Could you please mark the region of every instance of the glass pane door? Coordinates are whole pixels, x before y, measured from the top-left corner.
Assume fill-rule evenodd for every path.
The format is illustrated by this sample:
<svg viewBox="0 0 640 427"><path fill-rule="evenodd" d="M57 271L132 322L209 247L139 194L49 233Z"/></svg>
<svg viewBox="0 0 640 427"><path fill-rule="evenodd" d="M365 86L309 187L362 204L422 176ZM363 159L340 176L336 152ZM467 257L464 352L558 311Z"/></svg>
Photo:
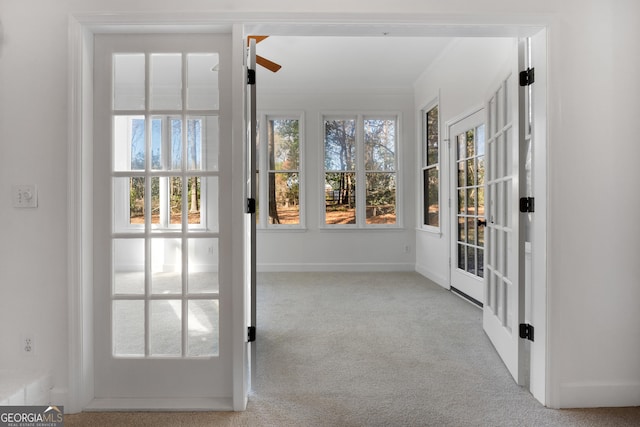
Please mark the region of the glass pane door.
<svg viewBox="0 0 640 427"><path fill-rule="evenodd" d="M469 129L455 136L457 173L456 187L457 201L457 241L456 262L457 268L477 277L484 277L484 238L486 222L485 215L485 129L484 124Z"/></svg>

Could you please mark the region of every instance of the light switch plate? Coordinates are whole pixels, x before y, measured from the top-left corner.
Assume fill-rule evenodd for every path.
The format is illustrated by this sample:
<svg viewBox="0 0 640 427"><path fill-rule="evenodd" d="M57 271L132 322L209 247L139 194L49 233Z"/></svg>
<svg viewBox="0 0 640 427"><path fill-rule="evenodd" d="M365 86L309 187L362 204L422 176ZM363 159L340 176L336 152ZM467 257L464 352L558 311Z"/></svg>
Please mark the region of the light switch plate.
<svg viewBox="0 0 640 427"><path fill-rule="evenodd" d="M37 190L35 185L13 185L12 188L13 203L13 207L18 208L37 208Z"/></svg>

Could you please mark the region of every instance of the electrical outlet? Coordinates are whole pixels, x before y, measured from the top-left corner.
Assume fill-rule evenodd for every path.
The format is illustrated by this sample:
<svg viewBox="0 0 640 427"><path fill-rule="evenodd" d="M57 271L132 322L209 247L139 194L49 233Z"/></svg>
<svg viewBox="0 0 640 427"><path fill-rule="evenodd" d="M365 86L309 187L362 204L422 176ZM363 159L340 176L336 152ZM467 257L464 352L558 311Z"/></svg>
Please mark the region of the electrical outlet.
<svg viewBox="0 0 640 427"><path fill-rule="evenodd" d="M22 341L22 349L25 354L33 355L35 352L35 341L32 335L25 335Z"/></svg>

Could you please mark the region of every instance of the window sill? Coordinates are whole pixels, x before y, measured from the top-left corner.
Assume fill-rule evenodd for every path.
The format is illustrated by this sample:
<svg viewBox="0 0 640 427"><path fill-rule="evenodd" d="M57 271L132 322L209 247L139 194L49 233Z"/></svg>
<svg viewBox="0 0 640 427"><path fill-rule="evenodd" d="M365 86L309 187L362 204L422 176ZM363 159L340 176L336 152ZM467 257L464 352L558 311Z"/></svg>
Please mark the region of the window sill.
<svg viewBox="0 0 640 427"><path fill-rule="evenodd" d="M416 231L423 233L428 234L439 237L443 237L443 233L441 229L440 228L430 227L418 227L417 226Z"/></svg>
<svg viewBox="0 0 640 427"><path fill-rule="evenodd" d="M295 232L306 232L309 230L305 227L299 226L280 226L278 227L266 227L268 228L261 227L257 227L256 230L259 234L264 232L269 233Z"/></svg>

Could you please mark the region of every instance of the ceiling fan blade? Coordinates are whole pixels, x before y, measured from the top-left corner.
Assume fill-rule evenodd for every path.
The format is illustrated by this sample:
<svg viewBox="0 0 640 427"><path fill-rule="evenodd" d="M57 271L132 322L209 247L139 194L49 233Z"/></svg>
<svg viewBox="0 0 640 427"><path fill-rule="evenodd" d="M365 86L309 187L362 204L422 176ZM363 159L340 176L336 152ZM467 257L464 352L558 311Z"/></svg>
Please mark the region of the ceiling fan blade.
<svg viewBox="0 0 640 427"><path fill-rule="evenodd" d="M262 35L263 36L255 35L249 35L247 38L247 44L249 44L249 42L252 38L253 39L256 41L256 44L260 43L260 42L269 37L270 36L266 36Z"/></svg>
<svg viewBox="0 0 640 427"><path fill-rule="evenodd" d="M256 63L266 68L275 73L276 72L281 69L281 65L278 64L258 55L256 55Z"/></svg>

